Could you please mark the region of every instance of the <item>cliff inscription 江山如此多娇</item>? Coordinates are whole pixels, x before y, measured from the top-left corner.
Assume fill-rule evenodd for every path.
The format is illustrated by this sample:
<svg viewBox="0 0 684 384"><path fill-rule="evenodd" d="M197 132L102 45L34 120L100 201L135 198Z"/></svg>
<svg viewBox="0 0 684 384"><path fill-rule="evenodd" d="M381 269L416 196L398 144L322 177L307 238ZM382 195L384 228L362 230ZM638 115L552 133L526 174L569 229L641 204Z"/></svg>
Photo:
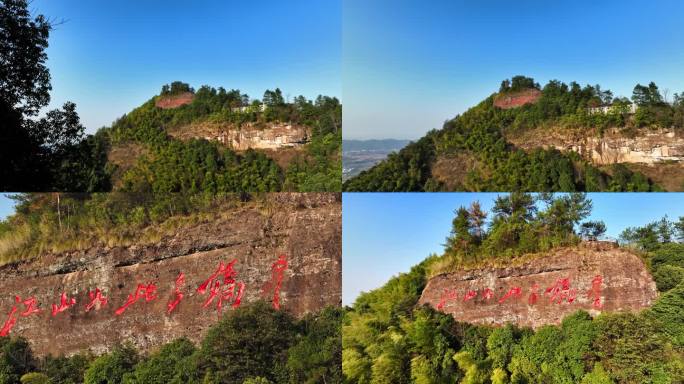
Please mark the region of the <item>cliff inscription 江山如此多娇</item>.
<svg viewBox="0 0 684 384"><path fill-rule="evenodd" d="M179 230L153 244L108 247L96 246L87 249L44 254L32 260L0 267L0 334L26 337L37 356L71 354L87 350L97 354L105 353L118 344L128 342L145 351L180 337L185 337L197 342L222 314L257 300L267 301L275 308L298 316L341 304L341 203L338 193L315 194L272 194L266 199L278 209L242 208L219 219Z"/></svg>
<svg viewBox="0 0 684 384"><path fill-rule="evenodd" d="M536 328L548 324L559 324L564 317L580 309L596 314L605 311L637 311L650 306L657 297L656 286L643 261L632 252L598 242L589 242L579 246L559 249L548 255L522 265L503 268L486 268L461 271L433 276L428 282L422 294L418 304L426 304L451 315L457 320L479 324L498 325L509 323Z"/></svg>

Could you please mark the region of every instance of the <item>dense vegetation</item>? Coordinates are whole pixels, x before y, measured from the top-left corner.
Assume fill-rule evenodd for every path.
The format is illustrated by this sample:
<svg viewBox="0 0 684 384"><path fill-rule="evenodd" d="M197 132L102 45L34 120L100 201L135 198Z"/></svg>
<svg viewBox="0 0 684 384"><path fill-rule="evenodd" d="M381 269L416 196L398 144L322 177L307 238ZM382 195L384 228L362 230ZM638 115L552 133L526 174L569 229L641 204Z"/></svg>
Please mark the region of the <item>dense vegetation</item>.
<svg viewBox="0 0 684 384"><path fill-rule="evenodd" d="M675 94L673 103L667 103L656 85L652 83L647 86L638 85L634 88L633 101L638 107L634 115L629 114L629 99L613 97L612 92L602 90L599 85L582 87L574 82L567 85L554 79L540 89L541 95L536 103L509 109L500 109L493 104L497 96L532 88L541 88L530 78L517 76L502 83L499 94L490 96L478 105L444 124L441 130L433 130L419 140L408 145L371 169L344 183L343 189L347 191L426 191L441 190L448 188L433 176L432 167L438 158L457 156L473 165L464 176L447 189L458 190L523 191L647 191L660 189L641 174L632 172L623 165L617 164L603 170L595 167L574 153L562 153L554 149L537 149L527 152L515 148L506 141L506 135L536 128L555 127L576 130L596 131L600 134L606 129L612 127L623 129L627 133L641 127L665 127L684 128L684 95ZM609 113L591 113L589 108L608 103L614 105Z"/></svg>
<svg viewBox="0 0 684 384"><path fill-rule="evenodd" d="M670 221L667 216L641 227L625 229L619 239L627 246L634 247L646 255L657 286L660 291L667 291L675 287L684 281L684 234L684 217L680 217L677 221Z"/></svg>
<svg viewBox="0 0 684 384"><path fill-rule="evenodd" d="M100 135L84 135L84 128L80 123L75 104L67 101L62 108L45 112L43 117L38 117L42 109L49 104L51 87L50 74L46 66L48 39L52 26L51 22L42 15L30 17L27 0L2 0L0 4L0 94L0 182L0 190L10 191L51 190L109 190L109 171L106 166L106 139Z"/></svg>
<svg viewBox="0 0 684 384"><path fill-rule="evenodd" d="M89 194L67 193L36 193L12 195L16 202L15 213L0 222L0 264L35 257L46 252L58 252L69 249L84 249L95 245L108 246L138 244L147 244L157 242L166 235L175 233L180 229L223 217L245 206L268 209L268 201L258 194L235 193L219 194L139 194L114 192Z"/></svg>
<svg viewBox="0 0 684 384"><path fill-rule="evenodd" d="M479 326L455 321L451 316L417 304L431 271L445 259L458 263L463 261L452 257L453 252L465 256L460 240L465 240L476 250L467 255L484 260L494 258L485 251L490 239L513 233L520 234L497 244L507 263L534 244L535 250L546 244L562 244L578 236L598 237L606 227L592 221L576 230L576 224L588 214L591 204L581 195L541 199L546 208L536 211L532 206L534 200L530 195L517 194L497 199L491 226L485 233L478 224L483 216L477 204L457 210L452 234L447 241L444 257L431 256L405 274L390 279L383 287L360 295L352 307L347 308L343 322L343 339L342 366L345 383L424 383L681 383L684 376L684 279L678 268L683 266L684 245L674 240L683 233L671 222L669 236L652 236L651 229L631 229L623 240L633 246L648 244L653 247L643 248L644 256L655 272L661 295L652 307L638 314L604 313L594 318L584 311L579 311L565 318L560 326L544 326L535 330L510 325L503 327ZM532 234L543 237L535 241Z"/></svg>
<svg viewBox="0 0 684 384"><path fill-rule="evenodd" d="M118 346L107 354L97 357L86 354L78 354L71 357L56 357L34 358L25 339L4 337L0 338L0 384L119 384L157 384L178 383L216 384L220 383L285 384L342 383L340 329L342 314L340 309L330 307L299 320L293 318L285 312L273 310L267 303L258 302L227 313L220 321L209 330L198 346L183 337L162 346L148 355L142 355L130 345Z"/></svg>
<svg viewBox="0 0 684 384"><path fill-rule="evenodd" d="M113 147L132 141L144 146L148 151L123 177L122 190L138 192L153 192L300 191L341 191L341 104L335 97L318 96L314 102L298 95L292 102L287 102L279 89L265 91L262 100L253 100L238 90L202 86L196 92L187 84L177 81L163 87L159 95L114 123L112 127L100 129L95 135L85 135L74 103L67 103L60 109L46 112L44 117L37 117L50 101L50 74L46 65L48 40L52 25L44 15L31 17L26 0L3 0L0 5L0 103L0 187L3 191L109 191L118 180L112 180L113 175L118 175L116 166L108 161L108 153ZM280 122L304 125L311 130L311 142L283 169L273 160L262 153L253 151L241 154L202 139L185 142L174 140L167 134L168 129L197 122L227 123L237 128L246 123L261 125ZM186 93L194 93L191 104L166 110L155 107L157 98L171 98Z"/></svg>
<svg viewBox="0 0 684 384"><path fill-rule="evenodd" d="M103 130L110 138L113 145L131 141L141 144L150 149L151 153L138 160L135 166L123 175L122 190L135 192L179 192L278 191L282 190L301 191L339 191L341 187L341 103L334 97L319 96L314 102L298 95L292 103L286 103L279 89L266 91L262 101L250 100L249 96L238 91L204 86L196 90L192 103L171 109L162 109L155 106L156 97L116 121L111 127ZM251 123L263 126L273 122L283 122L305 125L312 130L311 141L304 151L293 159L287 169L281 169L274 161L261 152L249 150L244 153L237 153L217 143L201 139L194 139L186 142L173 139L167 134L168 130L189 124L203 122L232 124L236 130L243 124ZM194 91L189 85L181 82L175 82L162 88L161 95L171 95Z"/></svg>
<svg viewBox="0 0 684 384"><path fill-rule="evenodd" d="M575 228L587 217L593 205L584 194L577 193L555 196L549 193L545 193L534 196L526 193L515 192L497 197L491 213L491 220L487 220L489 214L481 209L479 202L475 201L468 207L460 207L455 212L450 235L446 240L443 256L434 260L430 266L430 275L442 272L441 268L461 268L479 264L500 261L508 263L512 257L540 252L556 247L575 244L582 238L596 238L602 235L603 231L595 231L596 227L606 226L601 222L584 222L579 227L583 231L575 233Z"/></svg>

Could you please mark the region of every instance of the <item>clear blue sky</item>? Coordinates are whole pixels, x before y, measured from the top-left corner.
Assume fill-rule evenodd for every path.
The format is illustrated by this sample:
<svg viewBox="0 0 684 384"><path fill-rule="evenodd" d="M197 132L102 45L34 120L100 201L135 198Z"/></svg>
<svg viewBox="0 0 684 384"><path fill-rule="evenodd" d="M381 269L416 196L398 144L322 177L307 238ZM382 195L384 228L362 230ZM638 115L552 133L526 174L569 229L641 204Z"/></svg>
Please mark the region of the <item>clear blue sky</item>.
<svg viewBox="0 0 684 384"><path fill-rule="evenodd" d="M466 206L478 199L485 210L490 212L496 193L344 193L343 198L343 305L352 304L359 293L382 286L391 276L407 271L432 253L441 254L444 242L450 231L454 210L461 206ZM684 215L684 193L593 193L587 195L593 202L592 220L603 220L607 227L607 236L617 238L625 227L644 225L661 218L667 214L672 220Z"/></svg>
<svg viewBox="0 0 684 384"><path fill-rule="evenodd" d="M204 84L240 89L254 98L261 98L265 90L280 87L286 95L296 96L300 94L312 98L320 94L341 97L341 1L299 0L295 1L153 0L81 1L71 0L33 0L31 9L57 21L65 19L66 23L57 27L50 36L48 53L53 87L52 106L60 106L67 100L76 102L82 120L90 132L112 121L158 93L162 85L177 80L188 82L196 88Z"/></svg>
<svg viewBox="0 0 684 384"><path fill-rule="evenodd" d="M14 201L8 198L8 194L0 194L0 220L4 219L8 216L14 213Z"/></svg>
<svg viewBox="0 0 684 384"><path fill-rule="evenodd" d="M597 84L614 91L616 95L630 96L635 84L653 81L674 93L684 91L684 29L681 24L684 13L684 2L679 0L646 1L626 0L589 1L507 0L479 1L439 0L429 2L412 0L345 0L343 4L343 92L345 100L344 138L418 138L432 128L441 128L443 122L464 111L497 90L502 80L520 74L533 77L542 84L551 79Z"/></svg>

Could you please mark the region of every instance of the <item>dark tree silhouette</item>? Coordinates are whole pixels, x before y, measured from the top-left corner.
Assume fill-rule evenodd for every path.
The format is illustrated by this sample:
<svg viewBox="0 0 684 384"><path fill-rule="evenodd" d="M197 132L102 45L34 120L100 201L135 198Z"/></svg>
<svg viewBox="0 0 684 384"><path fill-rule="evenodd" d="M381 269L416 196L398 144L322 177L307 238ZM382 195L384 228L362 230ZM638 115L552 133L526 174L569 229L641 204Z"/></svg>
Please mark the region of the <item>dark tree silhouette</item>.
<svg viewBox="0 0 684 384"><path fill-rule="evenodd" d="M92 158L100 159L102 155L92 152L106 150L102 143L94 143L93 139L83 140L84 128L80 123L75 104L66 102L62 110L48 111L44 118L36 119L37 113L50 102L50 73L46 66L48 41L52 25L43 15L32 17L26 0L1 0L0 5L0 165L0 190L8 191L81 190L100 190L109 188L108 178L103 169L104 163L86 161L92 157L83 154L93 154ZM57 173L66 166L73 172L63 174ZM86 178L76 179L77 174Z"/></svg>

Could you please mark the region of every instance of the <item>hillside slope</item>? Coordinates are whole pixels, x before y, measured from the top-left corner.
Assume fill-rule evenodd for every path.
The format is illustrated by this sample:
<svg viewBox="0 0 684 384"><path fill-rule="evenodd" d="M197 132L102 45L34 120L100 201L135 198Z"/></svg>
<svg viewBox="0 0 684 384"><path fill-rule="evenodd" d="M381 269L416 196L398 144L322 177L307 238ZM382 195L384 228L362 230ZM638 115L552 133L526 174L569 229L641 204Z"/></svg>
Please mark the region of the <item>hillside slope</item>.
<svg viewBox="0 0 684 384"><path fill-rule="evenodd" d="M187 84L176 82L162 88L161 93L116 121L112 125L99 131L97 137L106 142L109 159L120 158L125 149L135 145L141 148L124 161L110 161L107 167L114 189L135 192L206 192L319 191L341 191L341 119L342 107L338 99L321 95L312 101L298 95L292 102L286 101L279 89L265 91L263 100L253 99L239 91L203 86L196 91Z"/></svg>
<svg viewBox="0 0 684 384"><path fill-rule="evenodd" d="M634 96L636 112L632 114L630 102L624 98L612 98L612 93L602 90L598 85L581 87L576 83L565 84L555 80L541 87L531 79L518 76L513 79L519 88L504 87L474 107L444 124L442 129L433 131L372 168L345 182L342 188L346 191L512 191L655 191L663 189L653 179L664 180L659 176L659 167L670 167L669 172L677 174L678 179L684 179L684 157L681 153L680 131L684 126L684 98L676 94L674 103L666 103L655 85L648 87L653 95L641 97L645 87L637 85ZM559 130L566 139L557 143L551 139ZM684 186L667 184L668 189L681 190ZM654 171L638 166L647 162ZM614 140L603 136L607 132L612 132ZM612 102L605 110L597 107Z"/></svg>

